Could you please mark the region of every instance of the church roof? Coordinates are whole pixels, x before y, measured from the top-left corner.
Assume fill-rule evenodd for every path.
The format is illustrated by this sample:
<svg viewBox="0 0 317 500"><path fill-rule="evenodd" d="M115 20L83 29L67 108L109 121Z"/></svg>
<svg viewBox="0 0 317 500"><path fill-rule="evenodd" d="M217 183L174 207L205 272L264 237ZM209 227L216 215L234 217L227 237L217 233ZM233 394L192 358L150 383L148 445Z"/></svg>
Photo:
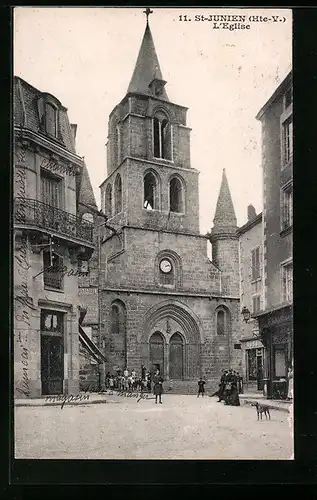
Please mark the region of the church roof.
<svg viewBox="0 0 317 500"><path fill-rule="evenodd" d="M163 81L162 74L157 56L151 31L148 23L147 23L135 67L128 89L128 93L138 93L153 96L149 86L154 79ZM164 87L160 99L169 100Z"/></svg>
<svg viewBox="0 0 317 500"><path fill-rule="evenodd" d="M224 168L223 170L222 181L220 190L217 202L214 220L214 226L222 226L237 226L237 221L233 204L228 183L227 177Z"/></svg>

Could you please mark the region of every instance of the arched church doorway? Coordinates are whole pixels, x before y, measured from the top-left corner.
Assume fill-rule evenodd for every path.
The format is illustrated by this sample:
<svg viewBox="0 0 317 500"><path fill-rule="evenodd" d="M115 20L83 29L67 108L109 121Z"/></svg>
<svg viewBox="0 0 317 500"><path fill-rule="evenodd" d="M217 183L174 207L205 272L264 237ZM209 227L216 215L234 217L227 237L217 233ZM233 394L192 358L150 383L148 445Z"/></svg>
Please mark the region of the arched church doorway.
<svg viewBox="0 0 317 500"><path fill-rule="evenodd" d="M194 380L201 375L201 371L202 361L201 348L203 341L199 327L199 320L192 311L184 304L174 301L166 300L154 305L148 310L144 319L143 333L140 339L141 362L144 366L149 367L153 370L158 367L164 379L179 380Z"/></svg>
<svg viewBox="0 0 317 500"><path fill-rule="evenodd" d="M164 372L164 338L160 332L155 332L150 339L150 361L152 370L158 369L162 375Z"/></svg>
<svg viewBox="0 0 317 500"><path fill-rule="evenodd" d="M184 344L182 336L177 332L172 335L170 340L169 349L169 375L170 379L179 380L183 380L183 358Z"/></svg>

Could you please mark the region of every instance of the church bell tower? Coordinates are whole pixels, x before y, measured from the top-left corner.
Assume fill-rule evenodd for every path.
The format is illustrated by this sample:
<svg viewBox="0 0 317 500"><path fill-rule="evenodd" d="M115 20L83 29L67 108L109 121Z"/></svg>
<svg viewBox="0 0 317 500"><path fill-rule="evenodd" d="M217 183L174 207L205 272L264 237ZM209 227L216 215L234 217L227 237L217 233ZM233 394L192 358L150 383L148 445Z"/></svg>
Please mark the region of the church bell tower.
<svg viewBox="0 0 317 500"><path fill-rule="evenodd" d="M114 223L123 226L150 228L157 230L165 230L193 234L199 234L198 172L190 164L190 129L186 122L187 108L171 102L166 91L166 82L163 77L148 20L149 9L146 9L147 19L145 30L131 80L124 98L112 111L109 118L107 153L107 177L101 186L102 209Z"/></svg>

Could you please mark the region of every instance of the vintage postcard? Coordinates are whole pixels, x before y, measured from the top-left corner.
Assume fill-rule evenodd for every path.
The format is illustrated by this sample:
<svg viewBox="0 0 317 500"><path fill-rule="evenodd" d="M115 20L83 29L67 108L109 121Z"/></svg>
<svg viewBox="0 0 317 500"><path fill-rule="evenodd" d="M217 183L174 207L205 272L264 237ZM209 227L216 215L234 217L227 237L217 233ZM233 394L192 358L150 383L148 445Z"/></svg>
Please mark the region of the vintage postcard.
<svg viewBox="0 0 317 500"><path fill-rule="evenodd" d="M13 79L14 161L14 342L14 446L16 459L208 459L293 460L293 263L292 259L293 185L292 9L244 8L15 7L14 12L14 75Z"/></svg>

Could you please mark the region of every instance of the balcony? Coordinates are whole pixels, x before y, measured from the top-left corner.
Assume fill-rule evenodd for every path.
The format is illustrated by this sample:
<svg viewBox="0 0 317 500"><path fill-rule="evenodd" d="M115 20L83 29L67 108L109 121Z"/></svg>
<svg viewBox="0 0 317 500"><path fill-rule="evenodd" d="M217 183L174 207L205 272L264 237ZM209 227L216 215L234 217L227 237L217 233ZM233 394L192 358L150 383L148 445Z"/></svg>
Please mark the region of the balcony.
<svg viewBox="0 0 317 500"><path fill-rule="evenodd" d="M93 224L81 218L55 207L33 199L15 198L14 203L14 224L18 226L28 226L33 229L41 230L45 232L55 233L65 239L69 239L73 241L79 240L78 243L86 244L90 247L94 247L93 238Z"/></svg>

